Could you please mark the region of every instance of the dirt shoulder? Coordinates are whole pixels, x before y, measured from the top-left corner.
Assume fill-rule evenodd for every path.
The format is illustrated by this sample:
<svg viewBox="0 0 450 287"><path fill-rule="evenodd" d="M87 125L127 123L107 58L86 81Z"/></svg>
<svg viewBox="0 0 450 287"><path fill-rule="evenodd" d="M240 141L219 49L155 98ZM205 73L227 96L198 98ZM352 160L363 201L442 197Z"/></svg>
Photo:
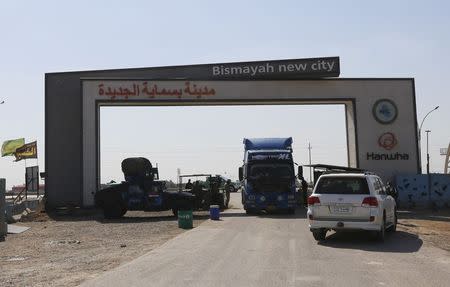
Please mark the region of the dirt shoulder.
<svg viewBox="0 0 450 287"><path fill-rule="evenodd" d="M423 240L428 242L437 247L445 250L450 251L450 210L448 209L436 211L423 210L399 211L398 231L399 230L405 231L416 234Z"/></svg>
<svg viewBox="0 0 450 287"><path fill-rule="evenodd" d="M54 215L50 217L43 213L18 223L17 225L32 227L27 231L20 234L9 234L4 242L0 242L0 286L77 286L83 281L118 266L150 251L184 231L178 228L177 220L173 217L171 212L144 212L138 211L128 212L121 220L104 220L102 215L97 211L84 211L69 215ZM195 212L194 217L194 228L207 219L207 212Z"/></svg>

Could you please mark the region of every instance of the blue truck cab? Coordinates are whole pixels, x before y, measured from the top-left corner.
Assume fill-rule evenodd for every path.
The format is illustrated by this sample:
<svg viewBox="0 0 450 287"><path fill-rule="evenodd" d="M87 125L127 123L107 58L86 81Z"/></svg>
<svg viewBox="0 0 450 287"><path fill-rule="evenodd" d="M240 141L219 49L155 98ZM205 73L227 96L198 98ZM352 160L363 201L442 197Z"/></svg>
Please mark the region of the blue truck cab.
<svg viewBox="0 0 450 287"><path fill-rule="evenodd" d="M247 214L251 214L262 210L269 211L283 211L291 214L295 213L296 201L296 191L294 165L292 153L292 137L287 138L262 138L244 139L243 143L245 148L243 166L239 168L239 178L242 183L242 203Z"/></svg>

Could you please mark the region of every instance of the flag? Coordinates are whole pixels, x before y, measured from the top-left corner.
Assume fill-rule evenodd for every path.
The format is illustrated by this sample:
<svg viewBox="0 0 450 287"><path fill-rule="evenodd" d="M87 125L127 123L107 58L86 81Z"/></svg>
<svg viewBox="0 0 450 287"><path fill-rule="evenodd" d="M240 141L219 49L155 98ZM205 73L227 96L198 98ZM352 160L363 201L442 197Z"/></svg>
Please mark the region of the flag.
<svg viewBox="0 0 450 287"><path fill-rule="evenodd" d="M14 154L16 158L15 162L22 160L22 159L33 158L37 158L37 143L35 140L34 142L28 143L16 149L15 153Z"/></svg>
<svg viewBox="0 0 450 287"><path fill-rule="evenodd" d="M2 145L1 151L1 155L2 157L10 155L14 155L16 149L24 145L25 143L25 142L24 138L18 138L20 139L9 140L5 141Z"/></svg>

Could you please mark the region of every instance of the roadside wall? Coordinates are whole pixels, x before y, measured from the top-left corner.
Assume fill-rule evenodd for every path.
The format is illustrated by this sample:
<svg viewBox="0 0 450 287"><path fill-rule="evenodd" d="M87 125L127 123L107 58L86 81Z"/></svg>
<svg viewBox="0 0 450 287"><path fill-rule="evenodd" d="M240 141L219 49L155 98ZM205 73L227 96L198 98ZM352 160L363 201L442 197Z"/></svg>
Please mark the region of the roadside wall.
<svg viewBox="0 0 450 287"><path fill-rule="evenodd" d="M431 205L438 207L450 207L450 175L446 174L432 174L428 175L425 174L421 175L414 175L396 176L396 185L398 192L398 203L401 208L413 208L417 207L422 208L430 206L429 198L431 201ZM431 185L429 190L429 181Z"/></svg>

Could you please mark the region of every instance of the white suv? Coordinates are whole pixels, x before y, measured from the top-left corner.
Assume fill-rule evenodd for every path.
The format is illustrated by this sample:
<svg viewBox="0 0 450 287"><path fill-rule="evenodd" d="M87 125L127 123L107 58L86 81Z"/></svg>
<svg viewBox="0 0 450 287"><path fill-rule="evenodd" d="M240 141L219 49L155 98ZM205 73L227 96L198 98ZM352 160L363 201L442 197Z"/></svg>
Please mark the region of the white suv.
<svg viewBox="0 0 450 287"><path fill-rule="evenodd" d="M389 192L384 185L381 179L376 175L368 173L332 173L321 175L311 195L308 199L308 217L310 230L317 241L325 240L327 231L332 230L338 231L343 230L365 230L374 231L378 239L383 241L385 237L385 231L395 231L397 223L396 203L393 197L387 194Z"/></svg>

